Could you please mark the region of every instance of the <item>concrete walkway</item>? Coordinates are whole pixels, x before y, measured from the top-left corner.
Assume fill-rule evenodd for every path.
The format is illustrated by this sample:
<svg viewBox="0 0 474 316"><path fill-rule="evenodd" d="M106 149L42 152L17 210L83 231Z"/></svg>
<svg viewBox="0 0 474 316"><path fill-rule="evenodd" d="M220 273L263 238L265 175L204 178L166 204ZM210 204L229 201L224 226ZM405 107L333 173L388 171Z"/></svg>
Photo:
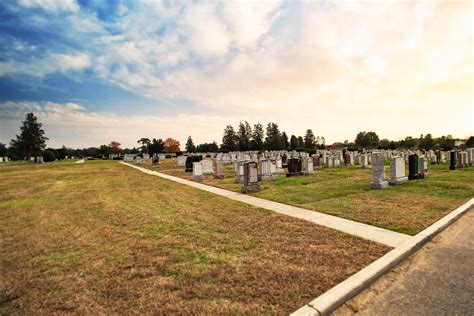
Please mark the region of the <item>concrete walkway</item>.
<svg viewBox="0 0 474 316"><path fill-rule="evenodd" d="M367 315L474 315L474 275L473 271L474 257L474 210L473 208L408 259L378 280L370 287L348 302L333 314L338 315L350 315L354 314Z"/></svg>
<svg viewBox="0 0 474 316"><path fill-rule="evenodd" d="M218 188L200 183L161 173L126 163L120 162L123 164L141 171L147 174L156 176L212 193L231 199L293 217L309 221L313 223L331 228L339 231L383 244L392 247L397 247L410 238L411 236L353 221L321 213L268 200L223 189Z"/></svg>

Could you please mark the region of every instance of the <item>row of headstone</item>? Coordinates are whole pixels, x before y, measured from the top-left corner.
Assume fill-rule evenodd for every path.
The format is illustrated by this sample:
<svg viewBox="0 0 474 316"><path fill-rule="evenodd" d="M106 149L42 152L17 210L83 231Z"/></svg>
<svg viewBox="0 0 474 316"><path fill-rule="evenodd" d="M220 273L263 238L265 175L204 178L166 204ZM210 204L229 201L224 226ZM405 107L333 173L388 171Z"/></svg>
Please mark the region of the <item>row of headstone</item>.
<svg viewBox="0 0 474 316"><path fill-rule="evenodd" d="M449 170L454 170L463 168L471 166L474 164L474 148L470 148L463 151L454 151L454 150L450 152L450 165Z"/></svg>
<svg viewBox="0 0 474 316"><path fill-rule="evenodd" d="M390 178L385 180L385 156L381 153L372 153L372 176L371 189L383 189L388 187L388 185L397 185L406 183L409 180L424 179L428 174L428 161L426 157L419 157L416 153L409 156L409 173L408 178L405 173L405 161L403 157L392 157L390 161Z"/></svg>
<svg viewBox="0 0 474 316"><path fill-rule="evenodd" d="M8 162L9 160L9 158L7 157L0 157L0 162Z"/></svg>

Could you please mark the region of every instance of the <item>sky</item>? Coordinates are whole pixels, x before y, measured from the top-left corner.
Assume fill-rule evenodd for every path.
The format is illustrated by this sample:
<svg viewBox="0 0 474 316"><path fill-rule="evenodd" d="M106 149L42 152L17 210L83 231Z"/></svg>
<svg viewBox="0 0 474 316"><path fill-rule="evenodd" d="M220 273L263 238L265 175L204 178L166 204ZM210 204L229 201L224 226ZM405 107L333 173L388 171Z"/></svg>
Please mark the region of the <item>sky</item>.
<svg viewBox="0 0 474 316"><path fill-rule="evenodd" d="M289 135L303 135L309 127L316 135L325 137L327 143L354 139L358 131L374 131L381 137L395 140L430 133L435 137L448 134L462 138L474 135L474 83L473 76L474 54L474 9L471 1L386 0L344 1L177 1L5 0L0 2L0 142L7 143L19 133L19 126L27 112L36 113L49 139L48 146L82 148L118 141L125 147L133 147L140 138L176 138L184 145L189 134L196 144L215 141L220 144L225 126L247 121L251 124L274 122Z"/></svg>

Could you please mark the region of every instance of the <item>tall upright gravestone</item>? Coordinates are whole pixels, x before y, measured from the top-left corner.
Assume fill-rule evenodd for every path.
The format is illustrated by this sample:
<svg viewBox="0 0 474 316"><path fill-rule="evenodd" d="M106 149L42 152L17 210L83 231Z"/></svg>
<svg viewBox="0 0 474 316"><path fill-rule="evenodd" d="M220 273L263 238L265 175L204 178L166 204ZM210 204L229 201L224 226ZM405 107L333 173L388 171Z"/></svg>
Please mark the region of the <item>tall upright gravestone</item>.
<svg viewBox="0 0 474 316"><path fill-rule="evenodd" d="M418 155L416 154L410 154L409 157L408 162L409 160L409 172L408 179L411 180L419 179L419 172L418 161L419 163Z"/></svg>
<svg viewBox="0 0 474 316"><path fill-rule="evenodd" d="M382 153L372 153L372 178L371 189L382 189L387 188L389 184L388 183L385 179L384 164L384 157Z"/></svg>
<svg viewBox="0 0 474 316"><path fill-rule="evenodd" d="M450 151L450 165L449 170L456 170L456 152L454 151Z"/></svg>
<svg viewBox="0 0 474 316"><path fill-rule="evenodd" d="M260 190L260 186L258 183L258 178L257 163L253 161L249 161L251 162L245 162L243 166L244 166L244 182L242 188L242 193L248 193L259 192Z"/></svg>
<svg viewBox="0 0 474 316"><path fill-rule="evenodd" d="M391 159L390 168L390 178L388 181L389 185L394 185L406 183L408 181L408 177L405 176L405 163L404 158L400 157L394 157Z"/></svg>

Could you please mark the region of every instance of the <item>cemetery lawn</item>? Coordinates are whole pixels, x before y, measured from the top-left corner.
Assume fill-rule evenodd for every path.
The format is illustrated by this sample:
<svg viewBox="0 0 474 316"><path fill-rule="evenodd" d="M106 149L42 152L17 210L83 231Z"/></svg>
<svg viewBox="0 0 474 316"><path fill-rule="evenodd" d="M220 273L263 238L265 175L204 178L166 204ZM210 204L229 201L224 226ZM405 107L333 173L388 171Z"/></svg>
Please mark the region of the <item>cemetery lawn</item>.
<svg viewBox="0 0 474 316"><path fill-rule="evenodd" d="M83 164L69 162L37 164L0 164L0 314L55 314L60 313L89 314L131 313L200 314L288 314L359 270L388 251L387 247L323 227L244 204L143 173L113 161L89 161Z"/></svg>
<svg viewBox="0 0 474 316"><path fill-rule="evenodd" d="M324 213L360 222L407 234L414 235L438 220L474 196L474 167L465 168L454 171L448 171L449 164L429 165L429 176L423 180L410 181L403 185L395 186L382 190L370 190L371 174L371 169L362 170L359 166L331 168L325 168L315 171L315 175L287 178L282 174L277 180L259 181L262 191L253 195L263 198ZM241 185L234 183L233 165L225 165L225 179L217 180L209 176L204 179L203 183L234 191L240 192ZM172 160L168 159L157 171L185 178L191 179L191 173L184 173L184 167L175 167ZM389 177L389 167L386 167L386 177Z"/></svg>

